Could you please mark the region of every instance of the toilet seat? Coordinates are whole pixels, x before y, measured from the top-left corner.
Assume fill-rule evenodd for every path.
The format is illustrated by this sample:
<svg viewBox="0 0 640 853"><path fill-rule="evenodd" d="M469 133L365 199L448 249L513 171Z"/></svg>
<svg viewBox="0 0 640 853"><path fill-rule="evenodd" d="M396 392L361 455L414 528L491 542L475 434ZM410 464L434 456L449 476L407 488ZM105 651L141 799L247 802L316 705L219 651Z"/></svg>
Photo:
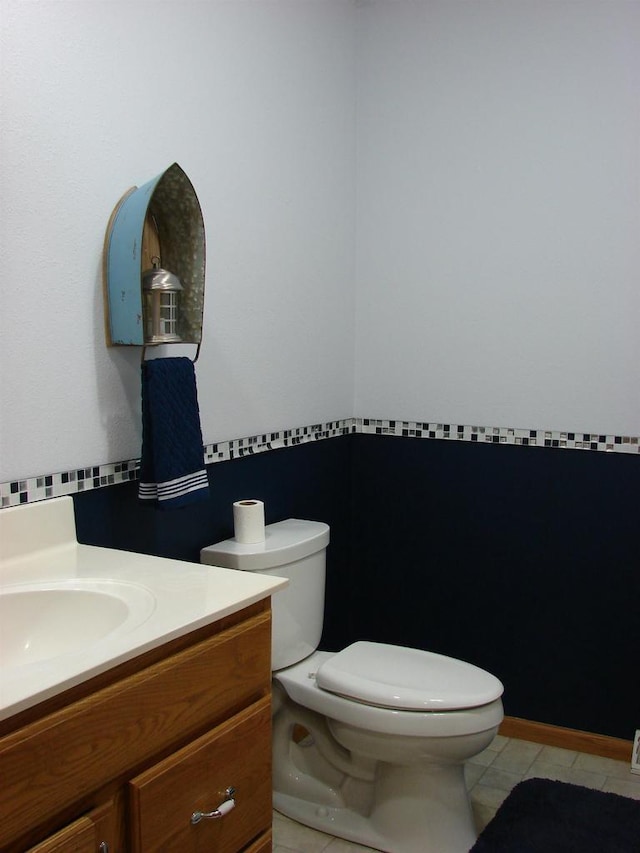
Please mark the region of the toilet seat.
<svg viewBox="0 0 640 853"><path fill-rule="evenodd" d="M319 668L316 675L316 683L323 690L360 702L382 708L410 711L455 711L489 704L502 696L503 686L495 676L469 663L435 653L412 648L363 641L359 641L330 657Z"/></svg>
<svg viewBox="0 0 640 853"><path fill-rule="evenodd" d="M499 698L479 707L463 708L455 711L435 710L400 710L375 706L334 693L320 687L317 682L317 674L320 668L337 655L333 653L317 651L304 660L273 673L274 680L280 684L290 699L302 706L325 716L355 727L389 735L420 737L442 737L471 734L488 730L499 725L504 717L502 703Z"/></svg>

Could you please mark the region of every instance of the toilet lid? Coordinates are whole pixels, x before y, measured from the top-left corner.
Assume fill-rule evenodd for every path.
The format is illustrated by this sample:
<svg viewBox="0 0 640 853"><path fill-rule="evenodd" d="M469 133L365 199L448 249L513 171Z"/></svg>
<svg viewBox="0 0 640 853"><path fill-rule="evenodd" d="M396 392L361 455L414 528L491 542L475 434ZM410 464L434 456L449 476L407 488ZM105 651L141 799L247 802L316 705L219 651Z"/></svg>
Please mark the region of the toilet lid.
<svg viewBox="0 0 640 853"><path fill-rule="evenodd" d="M320 688L367 704L394 709L425 711L448 711L481 706L494 701L503 694L503 685L496 677L474 665L445 656L416 649L361 641L353 644L325 661L316 672L316 683Z"/></svg>

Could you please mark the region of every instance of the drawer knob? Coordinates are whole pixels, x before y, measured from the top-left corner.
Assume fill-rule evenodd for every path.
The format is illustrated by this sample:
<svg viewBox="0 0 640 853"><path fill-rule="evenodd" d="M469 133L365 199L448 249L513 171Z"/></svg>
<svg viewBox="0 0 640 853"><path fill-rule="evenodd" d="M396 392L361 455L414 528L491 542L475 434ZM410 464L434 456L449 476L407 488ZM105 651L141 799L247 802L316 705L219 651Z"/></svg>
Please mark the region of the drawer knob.
<svg viewBox="0 0 640 853"><path fill-rule="evenodd" d="M225 790L225 800L215 809L209 812L195 811L192 815L190 821L194 826L204 819L217 819L221 818L229 812L235 807L235 788L230 787Z"/></svg>

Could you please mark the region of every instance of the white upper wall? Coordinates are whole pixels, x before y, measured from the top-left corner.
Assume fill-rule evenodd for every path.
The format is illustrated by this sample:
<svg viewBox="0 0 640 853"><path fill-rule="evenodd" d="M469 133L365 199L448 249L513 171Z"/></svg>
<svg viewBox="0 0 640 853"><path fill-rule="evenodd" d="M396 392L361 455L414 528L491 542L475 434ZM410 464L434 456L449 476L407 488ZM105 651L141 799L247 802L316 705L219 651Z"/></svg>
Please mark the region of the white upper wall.
<svg viewBox="0 0 640 853"><path fill-rule="evenodd" d="M359 22L356 412L356 416L637 435L640 428L640 332L640 3L635 0L480 0L476 2L363 2Z"/></svg>
<svg viewBox="0 0 640 853"><path fill-rule="evenodd" d="M0 482L138 457L141 449L139 349L104 346L101 264L104 232L112 209L127 188L144 183L177 161L195 184L208 233L204 340L196 371L205 443L352 416L638 434L640 403L635 374L640 360L640 240L640 4L635 0L487 0L463 1L268 0L96 0L27 2L0 0L0 199L2 223L0 238Z"/></svg>
<svg viewBox="0 0 640 853"><path fill-rule="evenodd" d="M135 458L140 455L140 348L105 348L101 270L104 233L113 207L130 186L143 184L177 161L192 180L202 207L207 235L207 269L203 347L196 367L203 434L206 443L352 416L353 402L353 337L355 13L351 2L299 2L292 0L233 2L107 2L0 2L2 107L0 185L2 209L0 344L1 350L0 481Z"/></svg>

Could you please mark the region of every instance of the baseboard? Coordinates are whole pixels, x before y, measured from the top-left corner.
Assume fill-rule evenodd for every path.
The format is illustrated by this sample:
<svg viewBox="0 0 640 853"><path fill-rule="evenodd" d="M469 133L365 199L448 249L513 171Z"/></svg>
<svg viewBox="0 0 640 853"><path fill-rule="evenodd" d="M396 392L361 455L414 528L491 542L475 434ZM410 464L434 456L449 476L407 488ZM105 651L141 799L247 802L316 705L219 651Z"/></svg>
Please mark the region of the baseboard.
<svg viewBox="0 0 640 853"><path fill-rule="evenodd" d="M629 762L631 761L633 743L632 741L527 720L513 717L505 717L499 729L499 734L511 738L515 738L619 760Z"/></svg>

